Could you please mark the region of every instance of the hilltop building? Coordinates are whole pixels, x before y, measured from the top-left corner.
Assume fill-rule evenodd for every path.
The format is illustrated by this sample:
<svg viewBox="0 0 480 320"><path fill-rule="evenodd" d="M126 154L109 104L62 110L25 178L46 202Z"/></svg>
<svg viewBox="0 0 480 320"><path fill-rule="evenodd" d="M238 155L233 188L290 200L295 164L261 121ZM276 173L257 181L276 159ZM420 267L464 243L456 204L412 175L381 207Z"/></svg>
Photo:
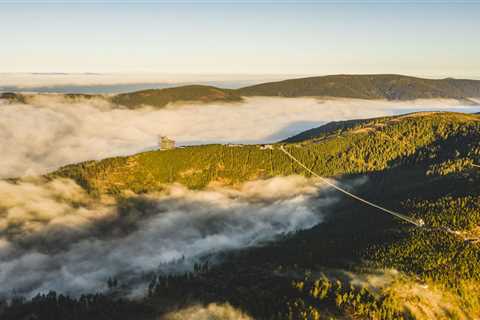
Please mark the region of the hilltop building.
<svg viewBox="0 0 480 320"><path fill-rule="evenodd" d="M171 139L170 139L166 136L161 136L160 138L159 145L161 150L166 150L175 149L175 141Z"/></svg>
<svg viewBox="0 0 480 320"><path fill-rule="evenodd" d="M260 145L260 149L263 150L273 150L274 148L274 146L270 144L262 144L264 145Z"/></svg>

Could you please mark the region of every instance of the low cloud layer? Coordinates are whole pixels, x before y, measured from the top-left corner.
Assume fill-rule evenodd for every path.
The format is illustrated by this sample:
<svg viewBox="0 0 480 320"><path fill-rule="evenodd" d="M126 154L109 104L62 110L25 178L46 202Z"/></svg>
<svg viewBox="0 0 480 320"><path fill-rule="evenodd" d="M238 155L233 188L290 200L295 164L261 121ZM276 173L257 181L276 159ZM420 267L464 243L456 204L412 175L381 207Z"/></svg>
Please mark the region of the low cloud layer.
<svg viewBox="0 0 480 320"><path fill-rule="evenodd" d="M13 87L25 89L44 87L91 86L101 86L144 84L151 83L176 84L197 82L258 82L276 80L285 78L287 76L257 75L217 75L213 74L197 75L180 74L132 73L114 73L112 74L106 73L10 73L0 73L0 87Z"/></svg>
<svg viewBox="0 0 480 320"><path fill-rule="evenodd" d="M223 88L237 88L272 81L281 80L292 77L292 75L287 76L277 75L228 75L224 74L220 75L211 74L199 75L180 74L130 73L115 73L111 74L107 73L0 73L0 91L17 92L70 93L84 93L97 94L101 93L106 94L137 91L141 90L163 88L194 84L211 85Z"/></svg>
<svg viewBox="0 0 480 320"><path fill-rule="evenodd" d="M138 275L159 270L170 271L173 263L176 271L190 267L198 259L223 251L251 246L273 239L278 235L312 227L321 222L329 207L335 200L329 190L321 189L310 180L297 176L249 182L237 189L220 188L197 191L188 190L179 185L173 185L166 193L138 196L119 202L92 199L70 180L7 182L0 183L0 284L0 296L8 296L15 292L20 294L31 295L43 291L54 290L74 295L105 289L107 279L112 276L119 276L127 282L135 282Z"/></svg>
<svg viewBox="0 0 480 320"><path fill-rule="evenodd" d="M38 97L26 104L8 104L0 102L0 178L41 174L67 164L88 160L130 154L150 149L156 148L159 134L173 137L180 145L191 144L218 143L236 142L241 143L255 143L274 142L330 121L381 116L420 110L459 108L458 102L449 100L435 100L417 101L413 103L338 99L323 101L312 98L249 98L242 104L216 104L204 105L192 104L158 110L146 107L139 110L130 110L114 108L103 100L81 100L67 102L57 97Z"/></svg>

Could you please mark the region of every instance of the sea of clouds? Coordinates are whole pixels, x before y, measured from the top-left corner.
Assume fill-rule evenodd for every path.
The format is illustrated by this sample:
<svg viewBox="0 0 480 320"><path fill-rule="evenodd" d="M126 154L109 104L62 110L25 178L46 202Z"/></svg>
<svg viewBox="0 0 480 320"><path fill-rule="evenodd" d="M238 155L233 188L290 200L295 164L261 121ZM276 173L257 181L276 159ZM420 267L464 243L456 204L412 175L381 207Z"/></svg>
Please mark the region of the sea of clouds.
<svg viewBox="0 0 480 320"><path fill-rule="evenodd" d="M421 110L466 110L455 100L431 100L408 102L395 102L340 99L330 100L321 100L313 98L246 98L245 102L232 104L188 104L160 109L155 109L147 106L136 110L123 109L111 105L103 99L67 101L58 96L42 95L29 99L27 104L9 104L0 100L0 178L42 174L64 165L78 162L134 153L157 148L159 135L166 135L176 140L179 145L186 145L216 143L265 143L278 141L303 131L331 121L382 116Z"/></svg>

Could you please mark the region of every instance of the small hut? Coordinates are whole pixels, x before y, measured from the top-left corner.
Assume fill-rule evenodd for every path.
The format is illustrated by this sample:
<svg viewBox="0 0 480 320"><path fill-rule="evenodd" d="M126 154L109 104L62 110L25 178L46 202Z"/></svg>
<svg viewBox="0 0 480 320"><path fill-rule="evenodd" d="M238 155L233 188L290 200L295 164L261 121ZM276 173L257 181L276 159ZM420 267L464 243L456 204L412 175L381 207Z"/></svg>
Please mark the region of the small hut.
<svg viewBox="0 0 480 320"><path fill-rule="evenodd" d="M263 150L272 150L274 149L273 145L269 144L262 144L264 145L260 145L260 149Z"/></svg>
<svg viewBox="0 0 480 320"><path fill-rule="evenodd" d="M166 150L175 149L175 141L171 139L170 139L166 136L161 136L160 139L159 143L161 151L162 150Z"/></svg>

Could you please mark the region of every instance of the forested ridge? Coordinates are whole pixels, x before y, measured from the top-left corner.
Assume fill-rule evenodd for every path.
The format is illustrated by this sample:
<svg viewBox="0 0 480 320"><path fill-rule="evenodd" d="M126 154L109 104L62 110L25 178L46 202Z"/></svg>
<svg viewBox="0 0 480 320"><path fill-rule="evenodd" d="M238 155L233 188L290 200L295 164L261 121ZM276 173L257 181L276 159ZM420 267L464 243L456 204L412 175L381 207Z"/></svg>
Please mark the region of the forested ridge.
<svg viewBox="0 0 480 320"><path fill-rule="evenodd" d="M121 280L109 281L110 293L86 295L76 299L55 293L40 295L30 300L15 299L0 314L3 319L157 319L170 311L195 304L228 303L256 319L470 319L480 317L480 254L478 225L480 221L480 170L472 165L480 163L480 116L455 113L417 113L403 116L377 118L355 122L331 124L283 143L285 148L318 174L336 178L342 186L360 177L367 178L365 183L354 188L356 193L378 204L425 221L425 227L417 228L344 196L335 204L324 222L310 229L286 235L276 241L261 246L223 253L222 263L211 264L207 259L189 272L175 275L151 274L147 297L140 300L117 300L122 288ZM143 193L162 190L170 183L177 182L195 190L214 185L236 186L245 181L276 176L306 173L281 152L277 143L272 149L255 145L241 146L211 145L150 152L66 166L51 174L47 178L70 177L95 196L108 194L127 199L130 192Z"/></svg>
<svg viewBox="0 0 480 320"><path fill-rule="evenodd" d="M149 106L157 108L163 108L170 104L175 104L189 102L209 103L214 102L228 103L242 101L243 97L259 96L268 97L312 97L370 99L377 99L395 101L406 101L418 99L455 99L468 104L478 104L475 100L470 99L480 97L480 80L474 80L448 78L442 79L429 79L393 74L349 75L344 74L292 79L274 82L263 83L237 89L227 89L202 85L186 85L169 88L144 90L113 95L83 94L66 94L62 95L66 100L73 101L80 98L85 99L98 98L126 108L134 109ZM28 94L6 92L0 94L0 98L15 103L28 103Z"/></svg>
<svg viewBox="0 0 480 320"><path fill-rule="evenodd" d="M170 103L189 102L193 101L206 103L211 102L238 102L243 100L234 90L223 89L210 86L194 85L187 86L183 86L163 89L154 89L116 95L110 100L114 103L131 108L137 108L143 106L147 106L164 107Z"/></svg>
<svg viewBox="0 0 480 320"><path fill-rule="evenodd" d="M345 130L343 126L333 126L332 130L296 143L286 144L286 148L308 167L323 176L337 176L366 173L392 168L404 164L412 165L422 161L429 166L427 173L440 171L445 173L449 170L461 170L479 157L480 151L476 143L480 125L479 117L475 115L448 113L417 113L409 115L379 118L360 122ZM51 177L65 177L72 178L89 191L93 193L120 194L124 191L129 190L137 193L159 191L167 184L177 182L194 189L204 188L211 184L235 185L245 181L282 175L305 174L304 170L296 165L275 145L271 148L264 148L258 145L205 145L160 151L152 151L126 157L119 157L66 166L53 173Z"/></svg>
<svg viewBox="0 0 480 320"><path fill-rule="evenodd" d="M444 79L428 79L392 74L353 75L341 74L315 77L302 78L259 84L237 90L244 96L279 96L288 97L311 96L323 96L366 99L409 100L417 99L440 98L466 99L480 96L479 82L474 80L468 80L448 78Z"/></svg>

